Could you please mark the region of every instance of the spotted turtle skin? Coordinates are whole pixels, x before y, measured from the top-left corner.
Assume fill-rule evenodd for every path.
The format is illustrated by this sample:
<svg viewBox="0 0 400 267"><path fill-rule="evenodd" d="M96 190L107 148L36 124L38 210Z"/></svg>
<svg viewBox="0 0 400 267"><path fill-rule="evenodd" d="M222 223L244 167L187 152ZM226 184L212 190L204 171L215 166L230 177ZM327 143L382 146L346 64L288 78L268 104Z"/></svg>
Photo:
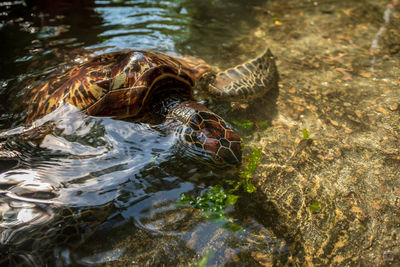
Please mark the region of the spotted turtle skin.
<svg viewBox="0 0 400 267"><path fill-rule="evenodd" d="M196 157L196 154L210 154L214 163L219 164L226 164L234 165L241 162L241 149L241 139L232 129L227 126L225 121L221 117L205 108L204 106L192 101L185 101L170 112L169 119L177 119L184 123L185 127L178 128L176 132L181 141L186 147L190 147L189 151L193 153Z"/></svg>
<svg viewBox="0 0 400 267"><path fill-rule="evenodd" d="M74 66L31 90L27 95L28 109L26 122L33 125L36 120L67 104L72 105L79 109L82 113L93 116L105 116L117 119L126 119L146 121L147 115L155 112L165 116L165 120L175 121L175 132L184 146L194 155L204 156L218 164L239 164L241 160L240 138L227 124L221 117L194 101L192 89L201 85L208 91L210 96L227 100L248 99L253 99L268 91L276 84L278 77L273 56L269 50L260 57L223 72L216 72L203 60L188 56L184 58L149 51L129 50L96 56L83 63ZM166 105L166 111L154 110L154 104L172 96L179 96L180 100Z"/></svg>

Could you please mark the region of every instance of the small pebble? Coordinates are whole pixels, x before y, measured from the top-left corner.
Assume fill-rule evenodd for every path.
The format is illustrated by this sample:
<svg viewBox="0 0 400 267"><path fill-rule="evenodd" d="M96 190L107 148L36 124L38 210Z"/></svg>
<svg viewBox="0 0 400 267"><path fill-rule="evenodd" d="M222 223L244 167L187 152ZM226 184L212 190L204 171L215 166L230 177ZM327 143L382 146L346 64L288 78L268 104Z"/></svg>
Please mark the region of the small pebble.
<svg viewBox="0 0 400 267"><path fill-rule="evenodd" d="M382 107L378 107L377 110L379 112L383 114L387 114L389 112L387 110Z"/></svg>
<svg viewBox="0 0 400 267"><path fill-rule="evenodd" d="M391 105L390 104L389 108L391 111L395 111L398 110L398 104L396 103Z"/></svg>

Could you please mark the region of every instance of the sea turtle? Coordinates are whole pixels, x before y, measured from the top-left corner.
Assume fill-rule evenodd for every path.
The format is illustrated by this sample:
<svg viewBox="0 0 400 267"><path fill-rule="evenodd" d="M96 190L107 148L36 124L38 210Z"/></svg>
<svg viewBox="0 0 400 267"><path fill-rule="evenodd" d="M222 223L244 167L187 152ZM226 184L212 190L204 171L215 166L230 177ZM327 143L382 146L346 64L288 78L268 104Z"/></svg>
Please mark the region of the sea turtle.
<svg viewBox="0 0 400 267"><path fill-rule="evenodd" d="M179 139L187 151L220 165L234 165L241 162L241 138L228 126L222 118L194 100L193 95L193 88L207 89L210 96L227 100L237 100L242 99L251 100L263 94L276 85L278 77L273 54L268 50L261 56L230 69L218 73L204 61L190 56L184 57L172 56L168 54L137 50L126 50L96 56L83 63L74 66L30 91L27 96L29 108L26 121L28 124L66 104L73 105L85 114L93 116L106 116L118 119L127 119L137 121L146 121L156 117L172 122Z"/></svg>
<svg viewBox="0 0 400 267"><path fill-rule="evenodd" d="M259 57L222 72L217 72L202 60L191 57L182 58L148 51L130 50L95 56L83 63L75 65L61 73L54 73L52 77L27 93L28 109L26 123L33 126L21 134L21 139L25 136L31 140L46 133L46 116L56 119L61 115L67 116L60 109L73 106L83 113L92 116L104 116L132 121L155 122L159 119L175 131L185 152L210 161L221 166L240 164L241 156L240 137L228 126L222 118L194 100L194 89L206 89L209 95L227 100L253 99L260 96L276 85L278 76L273 56L269 50ZM26 201L35 216L32 221L0 225L0 265L8 262L12 265L44 265L52 260L54 244L68 244L72 241L78 245L100 225L114 209L113 201L98 207L71 207L55 202L51 199L36 199L34 194L23 195L18 185L12 185L0 191L0 204L2 214L18 214L25 211L26 205L19 204Z"/></svg>

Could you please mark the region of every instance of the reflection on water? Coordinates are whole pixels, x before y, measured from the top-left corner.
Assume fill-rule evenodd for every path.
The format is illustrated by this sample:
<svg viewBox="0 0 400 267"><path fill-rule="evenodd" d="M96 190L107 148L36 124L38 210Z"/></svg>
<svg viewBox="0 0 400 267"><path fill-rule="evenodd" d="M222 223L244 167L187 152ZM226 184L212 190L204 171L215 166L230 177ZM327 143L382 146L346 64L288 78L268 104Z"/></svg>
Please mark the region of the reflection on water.
<svg viewBox="0 0 400 267"><path fill-rule="evenodd" d="M118 261L122 264L135 262L146 265L195 263L205 257L213 264L232 262L251 263L250 255L267 251L285 255L285 242L277 238L252 217L256 209L243 210L232 208L228 219L239 225L242 230L238 232L223 228L218 224L206 220L194 209L177 207L175 203L181 193L199 194L211 185L221 183L224 178L235 178L234 174L218 171L191 161L179 158L174 154L175 138L164 126L88 117L73 111L55 125L42 124L40 130L24 128L25 110L23 95L55 70L59 70L90 55L130 48L155 50L177 54L193 54L216 64L234 62L233 56L243 51L233 44L258 23L254 15L255 10L263 6L265 1L140 1L41 1L32 3L16 1L0 4L0 131L0 140L5 149L17 151L21 155L19 165L0 174L1 245L0 262L11 256L14 263L42 264L57 259L60 265L102 263ZM79 244L86 241L79 251L71 251L64 245ZM27 135L28 141L20 140ZM32 135L39 137L32 141Z"/></svg>

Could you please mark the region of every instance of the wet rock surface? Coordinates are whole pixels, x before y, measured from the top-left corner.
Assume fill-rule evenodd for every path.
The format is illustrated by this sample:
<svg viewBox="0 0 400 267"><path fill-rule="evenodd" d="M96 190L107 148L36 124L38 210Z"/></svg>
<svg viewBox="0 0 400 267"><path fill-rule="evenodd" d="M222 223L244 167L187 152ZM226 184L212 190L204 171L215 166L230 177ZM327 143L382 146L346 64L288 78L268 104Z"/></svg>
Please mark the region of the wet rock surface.
<svg viewBox="0 0 400 267"><path fill-rule="evenodd" d="M398 53L399 9L397 1L287 1L283 3L279 1L267 6L272 15L257 32L262 34L277 57L281 79L279 93L276 103L277 115L271 119L271 129L255 134L250 144L263 147L262 163L253 179L258 188L257 200L273 218L269 223L277 235L293 242L287 264L339 265L344 266L357 264L367 266L388 265L397 266L400 262L400 148L400 58ZM303 138L302 129L306 129L310 134L310 138Z"/></svg>

